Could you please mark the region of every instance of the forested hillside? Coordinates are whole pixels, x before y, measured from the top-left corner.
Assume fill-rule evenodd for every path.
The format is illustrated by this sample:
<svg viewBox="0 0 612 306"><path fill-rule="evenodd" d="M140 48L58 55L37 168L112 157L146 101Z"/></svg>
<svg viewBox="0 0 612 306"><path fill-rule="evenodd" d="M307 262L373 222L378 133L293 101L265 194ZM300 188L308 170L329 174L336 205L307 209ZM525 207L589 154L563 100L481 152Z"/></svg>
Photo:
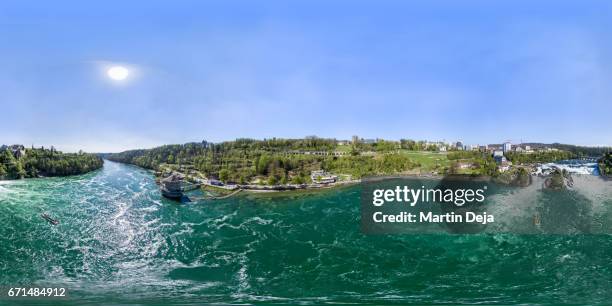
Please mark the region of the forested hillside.
<svg viewBox="0 0 612 306"><path fill-rule="evenodd" d="M102 159L94 154L80 153L63 153L53 149L33 148L25 148L19 145L14 145L10 147L3 146L0 152L0 179L15 179L39 177L54 176L64 176L81 174L101 168L103 164Z"/></svg>
<svg viewBox="0 0 612 306"><path fill-rule="evenodd" d="M208 176L217 177L224 181L248 182L256 178L263 179L269 183L301 183L308 180L308 176L312 170L322 169L331 172L351 175L354 179L369 175L393 174L418 169L422 164L410 158L405 152L407 147L418 145L418 143L409 141L395 142L380 140L373 143L340 143L333 139L310 137L303 139L268 139L264 140L242 139L214 144L205 142L180 145L166 145L146 150L134 150L104 156L110 160L132 164L151 169L156 169L162 164L176 164L191 165L197 170ZM441 173L449 170L440 163L426 170ZM440 159L446 160L446 154L440 154Z"/></svg>

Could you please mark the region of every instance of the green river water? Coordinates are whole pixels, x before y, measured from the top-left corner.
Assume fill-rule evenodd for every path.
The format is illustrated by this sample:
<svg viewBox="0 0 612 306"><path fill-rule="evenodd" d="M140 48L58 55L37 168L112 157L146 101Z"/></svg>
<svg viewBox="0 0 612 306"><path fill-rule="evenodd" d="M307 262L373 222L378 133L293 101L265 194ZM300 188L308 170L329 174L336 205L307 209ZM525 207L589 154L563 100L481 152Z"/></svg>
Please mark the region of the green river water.
<svg viewBox="0 0 612 306"><path fill-rule="evenodd" d="M280 303L445 304L549 304L553 303L612 304L612 235L524 235L502 234L450 235L365 235L360 232L360 185L312 193L299 193L269 196L245 194L222 200L196 201L182 204L162 198L150 172L139 168L106 161L103 169L82 176L0 182L0 286L41 286L67 287L69 298L59 304L108 303L166 304L237 303ZM611 193L586 193L598 200L590 204L590 210L609 217ZM39 216L43 211L62 221L54 227ZM610 183L586 181L583 186ZM16 302L0 299L0 304Z"/></svg>

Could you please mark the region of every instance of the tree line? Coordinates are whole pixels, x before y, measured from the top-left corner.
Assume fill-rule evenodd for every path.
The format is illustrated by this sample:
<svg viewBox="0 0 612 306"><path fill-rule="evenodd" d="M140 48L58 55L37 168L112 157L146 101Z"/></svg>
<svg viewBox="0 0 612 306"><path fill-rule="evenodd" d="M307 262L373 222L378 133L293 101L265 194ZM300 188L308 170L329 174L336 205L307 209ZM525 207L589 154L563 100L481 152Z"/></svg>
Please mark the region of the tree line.
<svg viewBox="0 0 612 306"><path fill-rule="evenodd" d="M134 150L105 155L109 160L137 165L145 168L157 170L162 163L191 165L206 176L218 178L222 181L244 183L259 179L260 183L275 184L294 183L298 184L310 182L310 171L321 169L336 173L349 174L356 178L368 175L398 173L420 166L404 155L397 153L384 154L373 156L344 155L346 156L293 154L297 151L316 151L330 152L336 149L338 145L337 140L310 137L303 139L266 139L262 140L242 139L214 144L206 142L198 143L189 143L181 145L167 145L145 150ZM396 147L384 142L385 151L390 151ZM368 148L361 147L354 149L363 150Z"/></svg>
<svg viewBox="0 0 612 306"><path fill-rule="evenodd" d="M505 156L512 162L517 164L538 163L545 163L563 160L572 159L578 157L576 153L569 151L565 151L560 150L556 151L537 151L529 154L516 152L507 152Z"/></svg>
<svg viewBox="0 0 612 306"><path fill-rule="evenodd" d="M205 142L167 145L145 150L135 150L103 155L110 160L137 165L149 169L158 170L161 164L188 165L209 177L217 178L225 182L246 183L256 181L269 184L306 183L310 181L309 175L311 171L320 169L339 174L348 174L355 178L373 175L395 174L418 168L420 164L401 152L401 150L436 151L438 147L422 141L405 140L397 141L378 140L371 143L360 141L342 144L337 140L311 136L303 139L285 139L275 138L260 140L244 138L218 143ZM469 173L473 175L485 175L494 176L498 174L497 165L490 152L474 151L451 151L445 155L451 162L450 166L435 170L439 173L463 173L461 163L470 163ZM515 164L556 161L576 157L575 153L567 151L540 151L530 154L507 152L506 157ZM348 154L340 156L328 155L302 154L309 152L332 152L342 150ZM378 154L361 154L367 152L377 152Z"/></svg>
<svg viewBox="0 0 612 306"><path fill-rule="evenodd" d="M34 148L25 148L17 154L7 148L0 152L0 179L16 179L55 176L64 176L81 174L101 168L103 164L103 160L99 157L93 154L81 153L63 153L52 149Z"/></svg>

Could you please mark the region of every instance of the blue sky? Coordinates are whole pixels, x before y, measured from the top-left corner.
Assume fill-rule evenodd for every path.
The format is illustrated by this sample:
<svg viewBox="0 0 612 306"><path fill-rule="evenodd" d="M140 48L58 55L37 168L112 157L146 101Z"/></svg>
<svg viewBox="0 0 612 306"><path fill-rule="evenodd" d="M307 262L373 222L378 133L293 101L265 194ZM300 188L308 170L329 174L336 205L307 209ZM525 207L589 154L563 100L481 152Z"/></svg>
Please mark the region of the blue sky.
<svg viewBox="0 0 612 306"><path fill-rule="evenodd" d="M193 141L221 141L244 137L260 138L317 136L347 139L356 134L366 138L450 140L476 144L506 141L560 142L587 145L612 145L612 4L607 1L425 1L139 1L8 1L0 2L0 142L54 146L67 151L79 150L108 152ZM132 75L124 82L114 82L105 76L105 69L113 65L128 66Z"/></svg>

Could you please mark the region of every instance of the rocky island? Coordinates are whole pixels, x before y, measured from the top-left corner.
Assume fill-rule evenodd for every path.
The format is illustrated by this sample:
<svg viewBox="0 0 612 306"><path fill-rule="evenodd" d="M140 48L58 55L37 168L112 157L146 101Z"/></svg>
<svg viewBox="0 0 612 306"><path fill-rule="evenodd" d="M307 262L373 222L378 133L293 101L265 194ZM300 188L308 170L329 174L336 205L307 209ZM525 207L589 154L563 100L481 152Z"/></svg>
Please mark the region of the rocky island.
<svg viewBox="0 0 612 306"><path fill-rule="evenodd" d="M545 179L544 184L544 188L550 190L561 190L573 187L573 180L570 173L563 169L555 169L550 176Z"/></svg>
<svg viewBox="0 0 612 306"><path fill-rule="evenodd" d="M497 174L492 179L495 183L512 186L519 187L526 187L532 184L532 177L528 168L524 167L517 167L510 170Z"/></svg>

